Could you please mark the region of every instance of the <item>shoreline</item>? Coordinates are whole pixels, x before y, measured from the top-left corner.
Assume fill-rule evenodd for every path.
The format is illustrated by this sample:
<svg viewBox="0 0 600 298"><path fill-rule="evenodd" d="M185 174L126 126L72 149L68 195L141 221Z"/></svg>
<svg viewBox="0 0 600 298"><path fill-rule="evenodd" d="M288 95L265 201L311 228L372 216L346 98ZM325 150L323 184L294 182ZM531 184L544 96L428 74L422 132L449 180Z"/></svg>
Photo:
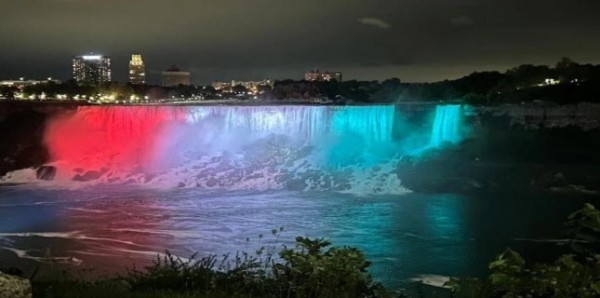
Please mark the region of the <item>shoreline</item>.
<svg viewBox="0 0 600 298"><path fill-rule="evenodd" d="M368 103L356 101L340 102L327 101L293 100L275 100L269 101L247 100L230 99L220 100L180 101L157 102L139 103L94 103L79 101L51 100L34 100L28 101L22 100L0 100L0 105L20 105L24 106L33 105L46 106L50 105L63 106L151 106L366 106L399 105L427 105L425 106L444 104L467 104L460 101L408 101L384 103Z"/></svg>

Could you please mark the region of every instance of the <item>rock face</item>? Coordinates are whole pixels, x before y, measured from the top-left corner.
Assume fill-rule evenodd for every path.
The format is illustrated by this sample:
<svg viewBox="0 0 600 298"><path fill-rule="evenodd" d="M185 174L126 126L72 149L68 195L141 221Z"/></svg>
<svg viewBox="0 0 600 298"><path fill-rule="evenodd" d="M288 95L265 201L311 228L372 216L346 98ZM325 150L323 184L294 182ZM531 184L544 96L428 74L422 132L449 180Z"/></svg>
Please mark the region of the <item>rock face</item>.
<svg viewBox="0 0 600 298"><path fill-rule="evenodd" d="M396 168L398 177L402 182L402 185L416 192L427 193L453 192L460 193L470 193L482 191L484 182L478 172L485 172L480 169L476 163L454 157L439 156L421 159L415 159L407 157L399 161ZM489 178L493 181L495 179Z"/></svg>
<svg viewBox="0 0 600 298"><path fill-rule="evenodd" d="M513 192L563 192L596 195L600 193L600 164L556 164L550 163L542 164L520 163L492 160L483 161L461 157L456 154L450 154L446 153L419 159L405 158L399 162L396 169L398 177L404 186L416 192L427 193L433 193L448 192L452 193Z"/></svg>
<svg viewBox="0 0 600 298"><path fill-rule="evenodd" d="M11 113L0 121L0 161L0 176L10 171L32 167L40 166L49 160L49 153L43 143L43 134L47 115L42 113L29 110L30 111L16 111Z"/></svg>
<svg viewBox="0 0 600 298"><path fill-rule="evenodd" d="M32 289L31 284L29 280L5 274L0 271L0 297L13 298L32 298Z"/></svg>
<svg viewBox="0 0 600 298"><path fill-rule="evenodd" d="M481 118L483 114L487 114L493 117L505 117L510 125L519 125L528 129L555 128L572 126L577 127L585 131L596 129L600 129L600 121L598 121L600 114L600 104L583 102L575 104L562 105L550 103L534 103L493 105L476 107L473 112Z"/></svg>
<svg viewBox="0 0 600 298"><path fill-rule="evenodd" d="M76 174L73 178L74 181L86 182L98 179L108 172L110 170L107 168L103 168L98 171L92 170L93 171L88 171L83 174Z"/></svg>
<svg viewBox="0 0 600 298"><path fill-rule="evenodd" d="M38 168L36 172L36 178L40 180L44 180L49 181L53 180L56 174L56 168L52 166L43 166L39 168Z"/></svg>

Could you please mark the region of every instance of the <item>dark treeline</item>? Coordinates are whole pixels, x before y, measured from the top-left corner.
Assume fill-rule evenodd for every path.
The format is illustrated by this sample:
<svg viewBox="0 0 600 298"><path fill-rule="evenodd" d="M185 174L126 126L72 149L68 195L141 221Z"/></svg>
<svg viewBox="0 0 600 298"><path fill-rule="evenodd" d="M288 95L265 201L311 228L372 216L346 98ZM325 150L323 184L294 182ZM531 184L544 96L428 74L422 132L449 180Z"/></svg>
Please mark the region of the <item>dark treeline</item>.
<svg viewBox="0 0 600 298"><path fill-rule="evenodd" d="M167 87L110 83L97 86L91 85L79 85L72 80L58 84L52 82L28 86L21 90L14 87L0 86L0 97L7 99L15 99L19 93L24 99L41 99L41 93L47 99L56 99L60 94L68 99L89 97L112 96L106 101L123 100L136 100L165 101L194 99L199 100L208 100L232 98L243 100L255 99L272 101L287 100L326 101L340 103L389 103L419 101L461 101L473 104L517 103L539 100L565 104L576 102L600 102L600 65L582 64L577 63L568 58L563 58L554 66L525 64L502 72L495 71L477 72L458 79L429 83L403 83L398 77L381 81L359 81L353 80L341 82L332 81L324 82L285 80L277 81L272 88L268 86L260 86L254 90L249 90L240 85L234 86L229 90L216 90L211 86L187 86Z"/></svg>
<svg viewBox="0 0 600 298"><path fill-rule="evenodd" d="M374 103L390 103L408 101L462 101L475 104L488 104L514 102L524 102L538 100L562 103L568 103L585 101L592 102L600 102L600 65L579 64L567 58L563 58L553 67L542 65L521 65L502 73L497 71L477 72L455 80L447 80L431 83L403 83L398 79L389 79L382 82L374 81L318 82L294 81L281 81L276 84L271 95L277 99L293 98L322 97L344 101L352 100L357 102Z"/></svg>

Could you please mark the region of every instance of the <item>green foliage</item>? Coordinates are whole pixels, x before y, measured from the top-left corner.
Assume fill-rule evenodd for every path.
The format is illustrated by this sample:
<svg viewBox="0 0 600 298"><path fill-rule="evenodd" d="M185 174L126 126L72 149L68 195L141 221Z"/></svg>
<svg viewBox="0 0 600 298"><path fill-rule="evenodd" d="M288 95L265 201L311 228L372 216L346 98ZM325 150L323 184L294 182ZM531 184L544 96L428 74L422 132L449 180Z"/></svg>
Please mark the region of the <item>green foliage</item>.
<svg viewBox="0 0 600 298"><path fill-rule="evenodd" d="M211 256L199 259L194 255L188 259L179 258L167 251L165 255L158 256L154 262L143 270L131 269L126 276L114 279L91 282L68 280L63 280L52 282L34 282L34 297L283 297L287 298L338 297L392 297L380 284L372 282L371 277L367 271L369 264L362 252L352 247L331 247L331 242L323 239L314 239L298 237L294 249L284 247L276 256L272 247L260 246L254 254L239 253L234 256L226 255L221 257ZM276 238L281 229L274 229L271 234ZM264 238L260 234L259 242Z"/></svg>
<svg viewBox="0 0 600 298"><path fill-rule="evenodd" d="M596 209L592 204L586 203L583 208L573 213L569 216L566 224L571 241L571 245L574 250L580 254L588 256L593 256L600 253L598 249L598 243L600 240L600 210Z"/></svg>
<svg viewBox="0 0 600 298"><path fill-rule="evenodd" d="M217 260L215 256L206 257L199 260L195 260L196 254L187 260L173 256L168 250L163 257L158 257L151 266L146 267L146 271L131 270L126 280L136 289L153 290L179 290L185 292L194 291L209 292L214 286L213 281L216 277L217 272L212 270Z"/></svg>
<svg viewBox="0 0 600 298"><path fill-rule="evenodd" d="M550 264L535 264L529 268L519 254L509 249L497 257L489 266L491 273L486 280L480 280L476 278L452 279L449 284L458 297L600 297L600 255L596 254L600 232L600 213L592 204L586 204L583 208L571 214L566 224L572 237L571 243L579 244L583 243L587 244L584 250L578 245L573 246L576 254L561 255L556 261Z"/></svg>
<svg viewBox="0 0 600 298"><path fill-rule="evenodd" d="M246 296L233 296L222 292L202 293L198 292L194 293L178 292L167 290L131 290L131 288L124 280L107 280L92 282L69 280L71 281L33 282L33 297L38 298L137 298L221 298L244 297Z"/></svg>
<svg viewBox="0 0 600 298"><path fill-rule="evenodd" d="M507 292L512 292L516 291L523 286L523 281L520 277L524 269L525 262L518 253L510 249L508 249L498 256L496 260L489 264L489 269L493 272L489 277L490 282L494 288L500 289Z"/></svg>
<svg viewBox="0 0 600 298"><path fill-rule="evenodd" d="M287 293L286 297L350 297L379 296L383 294L382 287L378 284L373 284L367 270L370 263L366 261L363 253L357 249L349 247L337 248L330 248L331 243L323 239L316 239L312 240L308 238L296 237L297 249L285 249L280 252L280 256L286 262L274 265L274 276L282 288L282 294Z"/></svg>

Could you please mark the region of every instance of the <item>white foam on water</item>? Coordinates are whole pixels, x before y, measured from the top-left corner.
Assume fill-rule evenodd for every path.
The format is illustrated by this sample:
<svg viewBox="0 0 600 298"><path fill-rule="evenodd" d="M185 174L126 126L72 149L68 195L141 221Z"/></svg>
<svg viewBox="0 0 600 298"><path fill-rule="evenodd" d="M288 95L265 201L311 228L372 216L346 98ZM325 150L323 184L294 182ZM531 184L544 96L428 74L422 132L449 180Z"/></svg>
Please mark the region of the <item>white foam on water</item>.
<svg viewBox="0 0 600 298"><path fill-rule="evenodd" d="M166 253L162 252L147 250L136 250L120 248L113 248L112 251L141 256L146 259L155 259L159 258L162 259L168 256ZM189 258L182 257L172 254L171 254L172 257L183 262L188 262L193 261Z"/></svg>
<svg viewBox="0 0 600 298"><path fill-rule="evenodd" d="M107 211L92 209L76 207L69 207L65 209L76 211L79 211L87 213L103 214L109 212Z"/></svg>
<svg viewBox="0 0 600 298"><path fill-rule="evenodd" d="M34 232L12 233L0 233L0 237L19 237L24 238L31 237L54 238L72 239L79 240L97 241L106 242L111 242L124 244L131 245L137 245L134 242L109 238L96 237L92 237L84 235L82 231L72 231L70 232Z"/></svg>
<svg viewBox="0 0 600 298"><path fill-rule="evenodd" d="M190 238L204 238L197 231L183 230L175 230L153 229L128 229L124 228L122 229L111 229L108 231L116 232L120 232L148 234L166 235L181 239Z"/></svg>
<svg viewBox="0 0 600 298"><path fill-rule="evenodd" d="M437 275L429 274L423 274L414 277L409 280L416 282L419 282L423 284L435 287L444 288L451 288L445 284L450 281L450 277L448 276Z"/></svg>
<svg viewBox="0 0 600 298"><path fill-rule="evenodd" d="M12 252L19 258L32 260L38 262L45 263L49 262L54 263L68 264L78 266L84 262L82 260L74 257L54 257L50 256L38 257L31 255L27 250L23 250L7 247L0 247L0 249Z"/></svg>

